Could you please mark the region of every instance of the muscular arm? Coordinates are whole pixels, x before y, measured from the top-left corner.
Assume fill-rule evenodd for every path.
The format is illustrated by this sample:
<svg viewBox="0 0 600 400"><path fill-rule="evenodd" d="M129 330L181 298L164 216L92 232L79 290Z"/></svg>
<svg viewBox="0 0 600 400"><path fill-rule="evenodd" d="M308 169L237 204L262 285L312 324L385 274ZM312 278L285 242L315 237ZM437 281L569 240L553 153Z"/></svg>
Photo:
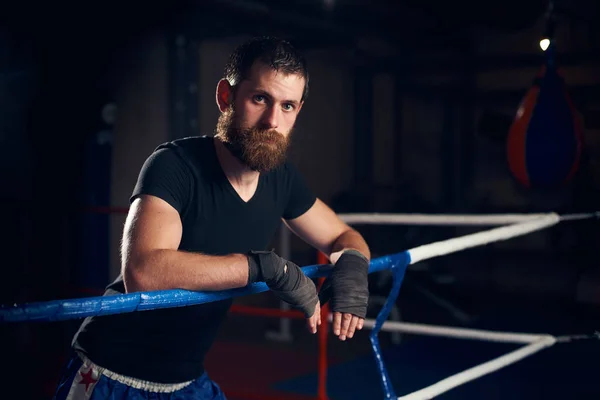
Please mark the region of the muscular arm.
<svg viewBox="0 0 600 400"><path fill-rule="evenodd" d="M319 199L317 199L314 205L303 215L293 220L285 222L291 230L309 244L324 253L329 258L332 263L336 263L340 256L344 250L353 249L357 250L370 260L370 251L368 245L360 234L341 220L328 206Z"/></svg>
<svg viewBox="0 0 600 400"><path fill-rule="evenodd" d="M336 264L336 271L340 265L339 260L345 250L355 249L370 260L370 253L368 245L360 234L345 223L325 204L318 198L314 205L306 212L293 220L285 221L291 230L309 244L327 255L331 262ZM337 283L342 285L337 295L340 300L350 299L350 305L366 309L366 297L363 305L361 300L356 304L352 304L355 300L357 291L368 298L368 289L366 276L362 277L363 271L358 276L359 281L357 282L355 265L351 265L351 277L349 281L346 276L340 279L338 274ZM336 311L336 305L333 309L333 332L342 340L353 337L356 329L361 330L365 320L349 312L342 312ZM354 294L349 295L348 282ZM349 306L338 301L338 305ZM345 259L346 267L350 266ZM342 307L341 311L349 307Z"/></svg>
<svg viewBox="0 0 600 400"><path fill-rule="evenodd" d="M247 256L242 254L234 254L223 256L218 256L186 252L178 250L182 234L182 227L179 213L165 201L153 196L144 195L133 201L125 224L121 249L121 261L124 283L127 292L162 290L179 288L189 290L223 290L246 286L248 279L248 263Z"/></svg>
<svg viewBox="0 0 600 400"><path fill-rule="evenodd" d="M333 263L337 262L344 250L353 249L358 251L368 259L370 259L370 250L363 238L357 231L351 228L349 228L339 235L331 247L329 259Z"/></svg>

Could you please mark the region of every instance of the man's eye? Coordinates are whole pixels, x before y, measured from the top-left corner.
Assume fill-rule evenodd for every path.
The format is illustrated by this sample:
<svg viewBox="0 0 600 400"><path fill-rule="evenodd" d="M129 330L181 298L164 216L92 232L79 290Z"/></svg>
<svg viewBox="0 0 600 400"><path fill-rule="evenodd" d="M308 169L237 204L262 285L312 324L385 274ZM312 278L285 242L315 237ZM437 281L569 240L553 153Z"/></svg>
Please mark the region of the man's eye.
<svg viewBox="0 0 600 400"><path fill-rule="evenodd" d="M292 106L294 105L287 103L289 104L284 104L283 107L286 111L292 111L294 107Z"/></svg>
<svg viewBox="0 0 600 400"><path fill-rule="evenodd" d="M254 100L259 103L264 101L265 99L265 97L261 95L256 95L255 97L254 95Z"/></svg>

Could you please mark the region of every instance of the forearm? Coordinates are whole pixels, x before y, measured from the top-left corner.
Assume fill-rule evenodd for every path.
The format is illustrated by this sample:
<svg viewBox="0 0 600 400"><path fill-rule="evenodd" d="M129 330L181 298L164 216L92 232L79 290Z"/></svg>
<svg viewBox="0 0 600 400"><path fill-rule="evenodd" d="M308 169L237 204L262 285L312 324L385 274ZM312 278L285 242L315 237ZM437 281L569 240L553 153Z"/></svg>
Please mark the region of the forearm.
<svg viewBox="0 0 600 400"><path fill-rule="evenodd" d="M231 289L246 286L248 279L248 266L247 255L237 254L218 256L172 250L161 249L147 252L132 257L124 263L123 274L124 281L127 292L162 290L175 289L182 289L198 291L214 291Z"/></svg>
<svg viewBox="0 0 600 400"><path fill-rule="evenodd" d="M353 249L358 251L370 260L371 255L369 248L366 242L360 233L353 229L349 229L343 233L336 239L331 248L330 254L329 258L331 262L335 264L344 250Z"/></svg>

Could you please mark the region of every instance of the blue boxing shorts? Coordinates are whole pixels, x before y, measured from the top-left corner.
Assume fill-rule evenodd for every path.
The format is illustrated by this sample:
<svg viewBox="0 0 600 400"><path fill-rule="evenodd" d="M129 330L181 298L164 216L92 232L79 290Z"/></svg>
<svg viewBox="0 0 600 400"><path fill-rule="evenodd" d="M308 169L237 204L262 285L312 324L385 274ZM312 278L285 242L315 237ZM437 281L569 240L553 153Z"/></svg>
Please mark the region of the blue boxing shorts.
<svg viewBox="0 0 600 400"><path fill-rule="evenodd" d="M185 399L204 400L226 400L225 396L217 384L209 378L206 372L197 379L187 382L172 384L164 384L145 381L117 374L95 364L81 354L77 353L70 358L52 400L100 400L108 399L115 400L128 399L181 400Z"/></svg>

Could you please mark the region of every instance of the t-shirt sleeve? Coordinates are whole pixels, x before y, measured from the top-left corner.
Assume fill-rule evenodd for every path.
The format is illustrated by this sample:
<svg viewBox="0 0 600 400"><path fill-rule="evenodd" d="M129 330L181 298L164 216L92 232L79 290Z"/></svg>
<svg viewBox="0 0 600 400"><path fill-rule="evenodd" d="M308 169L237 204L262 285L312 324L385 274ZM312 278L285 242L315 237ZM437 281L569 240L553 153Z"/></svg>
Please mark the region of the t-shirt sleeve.
<svg viewBox="0 0 600 400"><path fill-rule="evenodd" d="M191 178L189 168L173 148L160 148L151 154L144 163L140 171L137 181L130 199L131 202L140 195L151 195L160 198L168 203L177 210L180 214L184 213L190 198L191 188Z"/></svg>
<svg viewBox="0 0 600 400"><path fill-rule="evenodd" d="M285 171L288 184L288 200L283 215L283 219L290 220L299 217L311 208L314 204L316 200L316 195L310 190L301 174L293 165L288 163L286 166Z"/></svg>

